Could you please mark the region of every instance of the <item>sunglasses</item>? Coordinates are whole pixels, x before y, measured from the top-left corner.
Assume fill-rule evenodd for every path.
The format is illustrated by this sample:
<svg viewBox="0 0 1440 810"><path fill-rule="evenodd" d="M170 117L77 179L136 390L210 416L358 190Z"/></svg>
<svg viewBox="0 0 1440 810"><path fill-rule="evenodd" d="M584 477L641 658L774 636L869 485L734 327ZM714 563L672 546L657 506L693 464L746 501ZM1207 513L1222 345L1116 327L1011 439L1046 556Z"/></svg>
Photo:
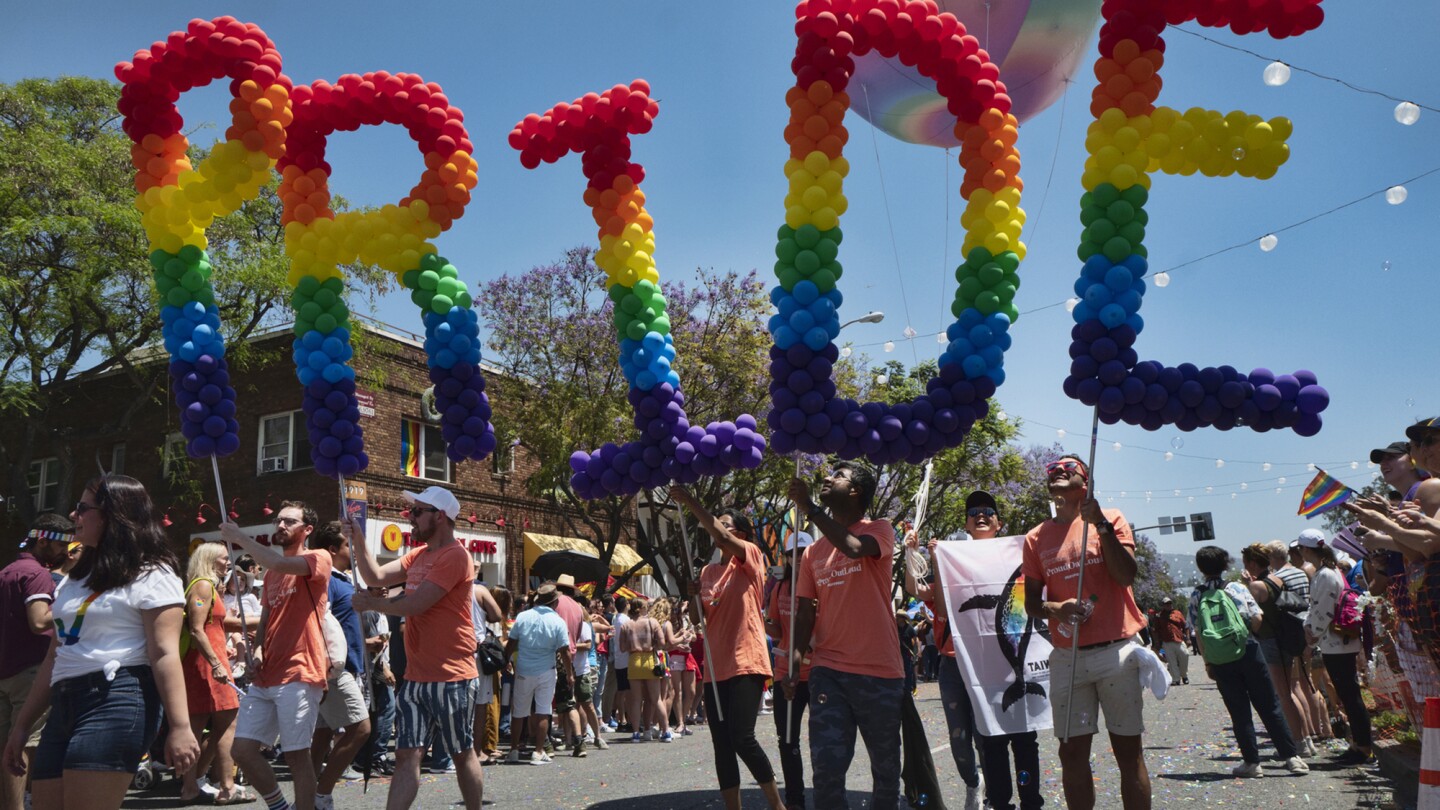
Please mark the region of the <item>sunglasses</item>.
<svg viewBox="0 0 1440 810"><path fill-rule="evenodd" d="M410 511L412 519L418 519L419 516L428 513L438 513L442 511L441 509L430 507L411 507Z"/></svg>
<svg viewBox="0 0 1440 810"><path fill-rule="evenodd" d="M983 507L973 507L966 510L967 517L994 517L997 513L995 508L981 506Z"/></svg>
<svg viewBox="0 0 1440 810"><path fill-rule="evenodd" d="M73 511L76 515L83 515L88 512L94 510L100 510L99 506L94 504L90 504L80 501L75 504Z"/></svg>
<svg viewBox="0 0 1440 810"><path fill-rule="evenodd" d="M1047 475L1052 475L1058 471L1070 472L1074 472L1078 471L1084 474L1084 469L1082 464L1078 461L1071 459L1065 459L1047 463L1045 467Z"/></svg>

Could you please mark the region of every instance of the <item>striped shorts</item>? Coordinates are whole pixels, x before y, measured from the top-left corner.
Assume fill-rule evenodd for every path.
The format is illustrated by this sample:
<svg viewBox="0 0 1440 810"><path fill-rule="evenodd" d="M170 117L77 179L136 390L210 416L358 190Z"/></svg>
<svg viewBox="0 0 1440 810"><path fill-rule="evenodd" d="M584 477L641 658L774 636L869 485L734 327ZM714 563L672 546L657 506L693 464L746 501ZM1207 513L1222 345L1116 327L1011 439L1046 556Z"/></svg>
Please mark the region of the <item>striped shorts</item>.
<svg viewBox="0 0 1440 810"><path fill-rule="evenodd" d="M397 724L397 749L425 749L429 747L435 733L439 733L448 753L453 755L474 747L473 730L477 685L476 678L451 682L418 682L404 681L398 689Z"/></svg>

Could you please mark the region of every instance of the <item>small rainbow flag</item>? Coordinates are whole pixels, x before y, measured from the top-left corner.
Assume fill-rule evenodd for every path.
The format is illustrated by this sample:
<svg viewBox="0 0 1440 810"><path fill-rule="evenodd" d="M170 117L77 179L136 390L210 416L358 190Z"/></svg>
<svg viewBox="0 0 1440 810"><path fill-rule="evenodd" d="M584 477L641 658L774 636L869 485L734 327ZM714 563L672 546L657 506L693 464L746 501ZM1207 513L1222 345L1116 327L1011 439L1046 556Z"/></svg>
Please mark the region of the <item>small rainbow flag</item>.
<svg viewBox="0 0 1440 810"><path fill-rule="evenodd" d="M1297 514L1310 519L1345 502L1355 492L1322 469L1319 469L1316 476L1307 486L1302 495L1302 499Z"/></svg>
<svg viewBox="0 0 1440 810"><path fill-rule="evenodd" d="M402 471L408 477L421 477L420 462L421 424L415 421L407 420L402 420L400 450L400 459Z"/></svg>

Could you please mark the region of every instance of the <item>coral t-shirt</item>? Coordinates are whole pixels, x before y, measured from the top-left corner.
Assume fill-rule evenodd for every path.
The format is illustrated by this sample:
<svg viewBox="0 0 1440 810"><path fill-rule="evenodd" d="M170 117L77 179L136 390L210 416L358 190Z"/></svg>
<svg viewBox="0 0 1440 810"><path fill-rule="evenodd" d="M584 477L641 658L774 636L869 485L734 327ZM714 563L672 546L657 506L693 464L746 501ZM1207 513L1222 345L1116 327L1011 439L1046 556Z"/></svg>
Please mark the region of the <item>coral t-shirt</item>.
<svg viewBox="0 0 1440 810"><path fill-rule="evenodd" d="M297 555L305 560L309 568L309 575L287 575L274 570L267 571L263 580L262 601L268 613L262 648L263 659L253 682L261 688L299 682L324 688L327 683L329 656L321 623L323 614L329 610L328 588L332 569L330 553L316 550L303 550Z"/></svg>
<svg viewBox="0 0 1440 810"><path fill-rule="evenodd" d="M700 574L701 598L706 620L706 629L712 651L727 651L712 655L711 666L705 674L705 681L725 681L740 675L755 674L770 676L771 670L762 613L764 558L756 544L746 542L743 556L732 556L727 563L706 565Z"/></svg>
<svg viewBox="0 0 1440 810"><path fill-rule="evenodd" d="M773 653L775 658L774 665L775 678L783 678L787 674L789 665L788 652L790 647L791 611L791 588L789 580L782 580L771 592L767 615L779 624L781 629ZM812 664L809 656L802 652L798 661L797 681L808 681Z"/></svg>
<svg viewBox="0 0 1440 810"><path fill-rule="evenodd" d="M811 665L854 674L897 679L904 677L891 594L892 568L895 540L893 528L888 521L863 519L848 527L849 533L858 537L868 535L877 541L880 556L851 559L844 555L826 538L822 537L807 549L801 563L797 596L819 600L811 642Z"/></svg>
<svg viewBox="0 0 1440 810"><path fill-rule="evenodd" d="M400 562L407 575L405 587L407 596L411 596L427 581L446 592L437 602L424 612L408 617L404 636L407 661L405 676L406 681L428 683L451 682L476 678L478 673L475 663L476 646L471 606L473 598L473 561L465 547L456 542L434 549L423 546L405 555Z"/></svg>
<svg viewBox="0 0 1440 810"><path fill-rule="evenodd" d="M1132 589L1117 583L1111 578L1102 555L1102 541L1096 528L1091 526L1088 533L1088 544L1085 556L1085 599L1093 603L1092 615L1078 626L1078 644L1082 646L1118 640L1134 635L1146 626L1145 616L1135 602ZM1024 544L1022 572L1026 580L1043 582L1047 601L1058 602L1077 597L1080 547L1084 523L1078 516L1067 526L1048 519L1027 533ZM1119 543L1134 553L1135 544L1129 524L1118 510L1102 509L1104 516L1112 523ZM1073 641L1061 632L1057 621L1049 620L1051 642L1057 647L1070 648Z"/></svg>

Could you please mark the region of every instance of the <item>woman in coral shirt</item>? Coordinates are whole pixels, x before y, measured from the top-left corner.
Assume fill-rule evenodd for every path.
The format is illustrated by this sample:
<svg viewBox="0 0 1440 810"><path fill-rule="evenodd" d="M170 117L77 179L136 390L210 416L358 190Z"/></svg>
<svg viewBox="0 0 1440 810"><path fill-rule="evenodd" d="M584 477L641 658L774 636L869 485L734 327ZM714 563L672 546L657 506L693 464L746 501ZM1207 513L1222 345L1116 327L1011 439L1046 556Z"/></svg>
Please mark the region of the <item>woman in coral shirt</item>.
<svg viewBox="0 0 1440 810"><path fill-rule="evenodd" d="M740 808L740 776L737 758L743 760L774 810L784 810L771 763L753 733L766 680L772 675L763 622L762 600L765 563L759 547L750 540L754 533L748 518L730 510L713 517L683 486L672 487L671 497L691 511L722 553L721 562L702 568L699 593L712 648L733 651L733 655L708 657L703 698L710 723L716 771L726 808Z"/></svg>

